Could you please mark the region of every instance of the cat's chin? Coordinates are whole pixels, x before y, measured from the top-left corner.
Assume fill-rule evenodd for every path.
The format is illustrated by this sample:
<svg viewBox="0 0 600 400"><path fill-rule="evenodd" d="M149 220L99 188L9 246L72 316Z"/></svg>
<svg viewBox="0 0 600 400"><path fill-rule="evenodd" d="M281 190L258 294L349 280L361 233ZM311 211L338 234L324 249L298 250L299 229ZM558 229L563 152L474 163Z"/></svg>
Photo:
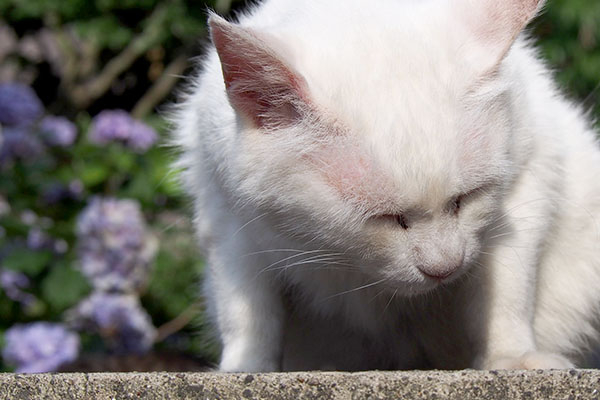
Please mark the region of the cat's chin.
<svg viewBox="0 0 600 400"><path fill-rule="evenodd" d="M455 283L463 274L460 272L444 279L434 279L427 277L423 277L423 280L419 281L412 281L408 282L399 278L391 278L384 284L399 296L408 297L414 297L429 294Z"/></svg>
<svg viewBox="0 0 600 400"><path fill-rule="evenodd" d="M445 285L444 282L436 282L427 280L422 282L409 282L398 280L393 279L385 283L390 291L401 297L415 297L423 295L434 292L440 288L440 287Z"/></svg>

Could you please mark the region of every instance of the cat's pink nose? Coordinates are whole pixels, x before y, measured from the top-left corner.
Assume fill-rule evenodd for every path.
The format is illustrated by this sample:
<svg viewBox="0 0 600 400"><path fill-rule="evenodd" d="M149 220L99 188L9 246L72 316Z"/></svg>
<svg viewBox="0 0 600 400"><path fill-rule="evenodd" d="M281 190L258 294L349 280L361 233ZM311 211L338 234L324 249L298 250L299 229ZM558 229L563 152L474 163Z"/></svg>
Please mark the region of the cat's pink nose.
<svg viewBox="0 0 600 400"><path fill-rule="evenodd" d="M428 267L423 265L418 265L417 268L426 276L432 279L439 280L440 281L449 277L457 271L460 267L460 265L454 266L446 266L443 268Z"/></svg>

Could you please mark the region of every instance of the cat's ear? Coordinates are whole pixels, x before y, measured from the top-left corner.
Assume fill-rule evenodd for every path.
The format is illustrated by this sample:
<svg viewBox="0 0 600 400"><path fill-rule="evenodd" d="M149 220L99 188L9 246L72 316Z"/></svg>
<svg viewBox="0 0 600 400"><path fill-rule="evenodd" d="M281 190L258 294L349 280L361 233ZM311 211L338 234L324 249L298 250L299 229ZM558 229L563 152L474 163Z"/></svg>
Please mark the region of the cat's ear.
<svg viewBox="0 0 600 400"><path fill-rule="evenodd" d="M220 59L227 93L232 107L248 122L259 128L282 127L293 125L301 118L303 110L308 104L308 90L304 78L290 67L267 42L268 40L252 30L229 22L213 13L209 19L210 33Z"/></svg>
<svg viewBox="0 0 600 400"><path fill-rule="evenodd" d="M479 71L484 72L492 72L505 57L517 37L531 20L535 17L544 4L546 0L458 0L456 4L459 15L466 24L468 34L473 42L465 51L467 52L466 58L471 60Z"/></svg>

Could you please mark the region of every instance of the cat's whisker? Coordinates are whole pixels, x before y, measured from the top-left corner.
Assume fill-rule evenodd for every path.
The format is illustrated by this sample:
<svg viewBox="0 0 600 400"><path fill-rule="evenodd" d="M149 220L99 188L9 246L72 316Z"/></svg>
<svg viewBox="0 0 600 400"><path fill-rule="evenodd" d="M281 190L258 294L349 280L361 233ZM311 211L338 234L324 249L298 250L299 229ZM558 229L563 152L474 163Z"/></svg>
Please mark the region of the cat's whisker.
<svg viewBox="0 0 600 400"><path fill-rule="evenodd" d="M535 220L540 218L544 216L542 215L527 215L529 216L515 217L511 218L513 219L501 221L501 223L497 224L498 220L496 220L496 222L489 223L490 227L487 231L492 231L500 229L509 226L511 226L518 222L525 221L532 219Z"/></svg>
<svg viewBox="0 0 600 400"><path fill-rule="evenodd" d="M529 228L516 230L512 230L508 232L505 232L490 236L485 239L490 240L492 240L500 238L513 236L515 233L532 232L538 232L544 229L542 228L536 227L533 227Z"/></svg>
<svg viewBox="0 0 600 400"><path fill-rule="evenodd" d="M503 213L502 213L494 218L491 222L491 224L492 224L497 221L505 218L510 216L518 209L527 205L532 205L530 204L543 201L547 201L552 200L547 197L539 197L541 198L532 199L519 203L507 209L503 210Z"/></svg>
<svg viewBox="0 0 600 400"><path fill-rule="evenodd" d="M317 254L294 262L290 264L286 264L281 266L277 266L282 262L289 261L300 256L306 255L305 253L291 256L272 264L267 267L262 269L258 274L259 275L266 272L275 271L279 271L279 273L285 272L294 267L305 265L312 265L316 266L307 270L313 270L317 269L322 270L342 269L348 271L357 271L360 269L350 262L345 262L346 260L335 255L329 254ZM325 265L316 267L319 264Z"/></svg>
<svg viewBox="0 0 600 400"><path fill-rule="evenodd" d="M261 214L247 222L238 229L232 236L233 237L237 236L240 232L254 222L257 221L267 215L267 213L266 212Z"/></svg>
<svg viewBox="0 0 600 400"><path fill-rule="evenodd" d="M516 259L521 270L527 270L521 259L518 252L515 247L509 246L502 246L511 250L515 256L514 258L506 254L493 253L487 252L480 252L481 254L488 255L494 257L494 261L499 264L503 266L503 270L507 271L511 271L513 274L517 274L517 271L510 267L515 264L513 263L509 264L506 262L509 258L511 262ZM497 257L501 255L504 261L500 261ZM515 275L518 280L521 276ZM495 275L491 275L492 277Z"/></svg>
<svg viewBox="0 0 600 400"><path fill-rule="evenodd" d="M321 300L324 301L329 300L340 296L352 293L372 287L382 283L386 281L387 279L388 278L383 278L383 279L358 287L338 293L327 297Z"/></svg>
<svg viewBox="0 0 600 400"><path fill-rule="evenodd" d="M277 261L264 268L264 269L259 272L262 273L263 271L270 270L271 268L276 266L287 261L289 261L299 257L302 257L308 255L312 255L312 256L307 259L315 258L318 259L319 257L323 257L328 255L327 253L323 254L320 254L314 255L311 254L317 253L321 253L320 251L314 250L308 250L287 257Z"/></svg>
<svg viewBox="0 0 600 400"><path fill-rule="evenodd" d="M386 288L383 288L372 297L369 301L369 303L372 303L380 296L385 292L386 292Z"/></svg>
<svg viewBox="0 0 600 400"><path fill-rule="evenodd" d="M333 266L344 267L343 270L349 270L353 269L357 270L357 268L351 264L344 263L340 262L330 259L320 259L316 260L303 260L297 261L291 264L287 264L282 266L274 267L267 270L267 271L271 271L286 270L296 266L305 265L309 264L310 265L322 264L328 266Z"/></svg>
<svg viewBox="0 0 600 400"><path fill-rule="evenodd" d="M358 271L344 267L337 266L329 264L327 264L320 266L312 263L308 266L304 266L302 271L315 272L315 273L322 272L332 272L345 274L343 273L349 273L358 272ZM284 275L288 272L288 268L280 268L277 272L277 276L280 276Z"/></svg>
<svg viewBox="0 0 600 400"><path fill-rule="evenodd" d="M395 289L394 293L391 295L389 300L383 310L382 315L382 316L385 315L386 312L389 307L392 303L394 299L397 294L399 289Z"/></svg>
<svg viewBox="0 0 600 400"><path fill-rule="evenodd" d="M263 250L244 254L242 257L246 257L265 254L274 253L288 253L292 252L305 254L308 253L312 253L323 252L331 255L335 254L336 255L344 255L345 253L334 252L330 250L324 249L307 250L299 249L266 249L268 250Z"/></svg>

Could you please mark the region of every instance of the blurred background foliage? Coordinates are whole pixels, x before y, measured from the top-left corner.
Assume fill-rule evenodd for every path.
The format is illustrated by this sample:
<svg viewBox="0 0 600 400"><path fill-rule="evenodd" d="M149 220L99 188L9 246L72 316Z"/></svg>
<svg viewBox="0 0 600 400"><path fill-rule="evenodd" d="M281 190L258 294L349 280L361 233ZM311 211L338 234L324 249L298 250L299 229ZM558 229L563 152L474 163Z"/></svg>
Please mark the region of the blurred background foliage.
<svg viewBox="0 0 600 400"><path fill-rule="evenodd" d="M193 71L193 58L201 54L206 43L205 11L210 8L226 16L246 6L242 0L0 0L0 83L19 82L31 87L42 101L45 115L62 115L75 125L78 135L71 144L58 146L45 144L44 150L34 156L20 156L4 164L0 154L0 273L5 270L5 279L0 278L0 346L15 346L13 336L5 333L13 326L38 321L65 323L80 336L79 361L60 368L94 370L200 369L215 361L216 349L208 340L197 292L203 264L195 248L188 204L168 166L176 151L166 147L167 125L164 119L165 105L173 102L179 78ZM98 290L83 260L81 243L91 239L77 233L76 226L98 195L103 199L132 199L139 207L143 220L137 222L159 243L144 267L148 282L125 294L142 300L136 313L148 313L152 324L124 329L115 318L109 330L72 323L68 317ZM532 25L531 33L539 42L542 55L553 68L564 90L596 116L600 116L600 2L593 0L551 0L544 14ZM93 141L92 135L102 110L124 110L133 118L143 121L158 132L159 142L144 151L133 149L123 140ZM111 346L112 335L126 335L145 326L153 331L153 345L143 351ZM0 371L19 369L19 355L5 352ZM115 218L113 229L123 229L123 221ZM100 234L99 246L106 246L108 239ZM15 127L5 126L5 136ZM114 289L104 290L103 294L112 295ZM39 126L26 128L39 131Z"/></svg>
<svg viewBox="0 0 600 400"><path fill-rule="evenodd" d="M592 0L550 0L543 14L533 25L533 31L540 45L543 57L547 59L555 72L559 82L564 90L574 99L581 101L586 110L592 111L596 119L600 116L600 2Z"/></svg>

